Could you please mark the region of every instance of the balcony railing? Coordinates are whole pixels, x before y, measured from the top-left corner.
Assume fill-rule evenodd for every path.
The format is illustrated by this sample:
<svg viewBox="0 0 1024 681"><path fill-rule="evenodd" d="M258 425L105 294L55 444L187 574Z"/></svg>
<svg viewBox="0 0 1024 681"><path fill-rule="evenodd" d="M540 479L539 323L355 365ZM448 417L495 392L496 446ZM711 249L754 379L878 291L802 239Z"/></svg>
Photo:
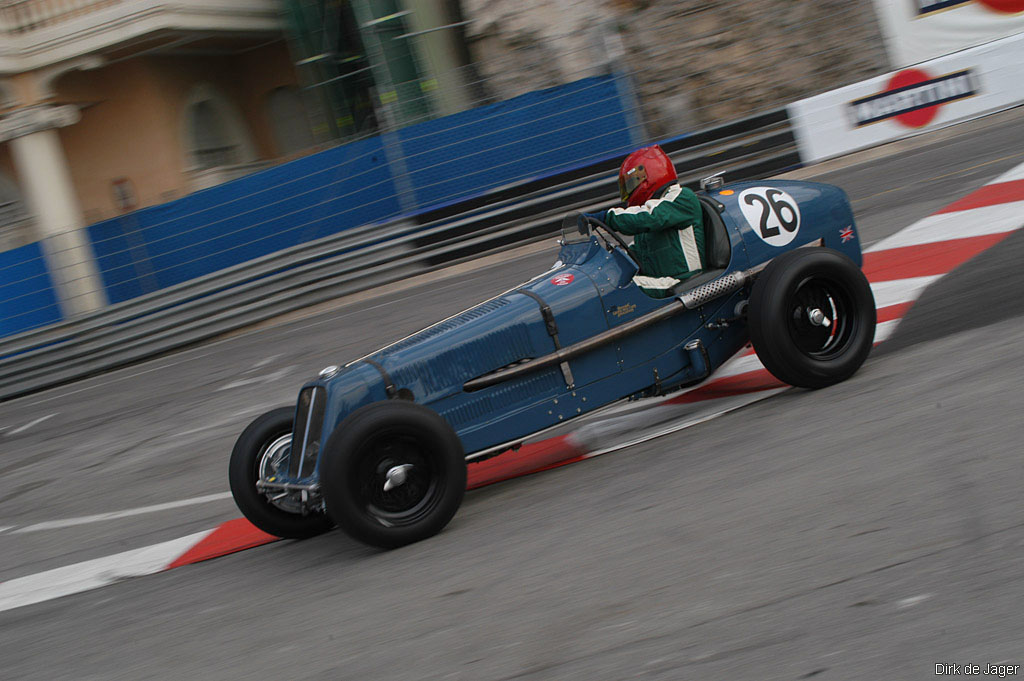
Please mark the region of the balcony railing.
<svg viewBox="0 0 1024 681"><path fill-rule="evenodd" d="M280 36L283 29L280 0L0 0L0 73L28 71L89 54L102 53L118 46L141 44L147 35L174 32L213 39L223 36ZM175 35L167 35L168 42L176 40Z"/></svg>
<svg viewBox="0 0 1024 681"><path fill-rule="evenodd" d="M18 34L49 26L108 7L120 4L123 0L0 0L0 34Z"/></svg>

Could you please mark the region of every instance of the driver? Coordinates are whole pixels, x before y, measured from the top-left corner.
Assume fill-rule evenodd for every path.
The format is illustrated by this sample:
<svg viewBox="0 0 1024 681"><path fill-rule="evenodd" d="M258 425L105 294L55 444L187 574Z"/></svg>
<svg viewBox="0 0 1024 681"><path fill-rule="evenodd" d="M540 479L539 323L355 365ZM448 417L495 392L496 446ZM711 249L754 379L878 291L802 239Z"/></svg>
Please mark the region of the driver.
<svg viewBox="0 0 1024 681"><path fill-rule="evenodd" d="M637 150L626 157L619 171L619 190L626 208L612 208L603 213L587 214L623 234L635 237L630 252L639 265L641 271L633 280L646 294L658 298L670 297L674 285L703 271L705 241L701 207L695 192L678 184L676 171L670 159L660 146L655 145Z"/></svg>

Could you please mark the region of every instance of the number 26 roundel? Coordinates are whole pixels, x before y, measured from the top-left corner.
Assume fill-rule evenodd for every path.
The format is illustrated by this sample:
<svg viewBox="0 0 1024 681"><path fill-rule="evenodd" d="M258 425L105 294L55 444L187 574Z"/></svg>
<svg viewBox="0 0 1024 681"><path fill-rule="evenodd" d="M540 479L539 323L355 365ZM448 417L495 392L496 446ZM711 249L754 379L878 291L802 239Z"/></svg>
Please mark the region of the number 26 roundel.
<svg viewBox="0 0 1024 681"><path fill-rule="evenodd" d="M797 235L800 225L800 214L798 205L791 195L778 189L767 187L756 187L742 191L738 197L740 208L755 234L768 244L775 247L781 247L790 243Z"/></svg>

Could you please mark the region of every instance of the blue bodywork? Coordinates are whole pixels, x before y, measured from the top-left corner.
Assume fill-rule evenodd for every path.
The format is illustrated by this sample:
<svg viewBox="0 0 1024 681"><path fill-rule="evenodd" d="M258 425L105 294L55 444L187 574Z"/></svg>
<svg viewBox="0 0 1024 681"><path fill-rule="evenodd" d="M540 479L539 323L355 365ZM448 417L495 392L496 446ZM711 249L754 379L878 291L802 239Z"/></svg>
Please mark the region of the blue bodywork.
<svg viewBox="0 0 1024 681"><path fill-rule="evenodd" d="M347 416L365 404L388 399L412 399L442 415L461 438L467 457L509 443L624 398L656 394L699 381L748 343L747 327L735 312L751 291L747 287L680 313L569 361L572 386L558 365L472 392L464 390L464 382L557 350L552 330L563 348L669 305L680 306L677 298L651 299L631 281L638 267L620 247L609 248L593 235L574 243L564 239L555 267L526 283L346 365L335 376L310 382L303 389L308 396L314 388L324 404L314 420L302 405L301 393L293 450L303 451L304 466L292 466L294 484L316 483L320 445ZM713 220L731 248L724 274L749 269L789 250L816 242L844 253L860 266L861 252L850 205L842 190L828 185L791 181L733 183L699 195L705 206L705 224ZM798 227L790 243L778 248L759 237L739 201L746 189L784 191L799 207ZM694 361L684 346L694 338L703 342L710 366ZM768 209L766 200L747 199L747 213ZM540 304L549 306L557 329L546 323ZM314 432L303 432L303 421L323 426ZM732 318L728 325L708 324Z"/></svg>

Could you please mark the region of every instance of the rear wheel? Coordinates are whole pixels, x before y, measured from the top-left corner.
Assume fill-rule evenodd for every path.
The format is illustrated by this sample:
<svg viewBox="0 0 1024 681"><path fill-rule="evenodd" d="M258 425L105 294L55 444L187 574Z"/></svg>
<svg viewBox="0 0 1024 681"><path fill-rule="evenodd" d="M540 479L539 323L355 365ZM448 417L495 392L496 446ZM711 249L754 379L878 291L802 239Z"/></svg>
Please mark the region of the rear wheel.
<svg viewBox="0 0 1024 681"><path fill-rule="evenodd" d="M271 478L287 464L290 453L295 407L282 407L266 413L254 420L241 434L234 447L229 464L229 483L235 501L244 516L258 528L269 534L285 538L306 538L320 534L332 528L333 524L326 514L315 512L304 514L301 502L297 497L298 492L264 491L256 487L257 480Z"/></svg>
<svg viewBox="0 0 1024 681"><path fill-rule="evenodd" d="M814 389L826 387L847 379L861 367L872 347L876 322L875 304L869 283L859 268L845 255L828 248L807 248L788 252L773 260L755 282L749 302L748 322L752 344L765 367L778 379L795 386Z"/></svg>
<svg viewBox="0 0 1024 681"><path fill-rule="evenodd" d="M321 467L321 485L328 513L338 525L357 540L382 548L395 548L433 536L446 526L460 506L466 488L466 466L461 441L445 420L430 409L414 403L396 400L371 404L357 410L338 426L325 447Z"/></svg>

